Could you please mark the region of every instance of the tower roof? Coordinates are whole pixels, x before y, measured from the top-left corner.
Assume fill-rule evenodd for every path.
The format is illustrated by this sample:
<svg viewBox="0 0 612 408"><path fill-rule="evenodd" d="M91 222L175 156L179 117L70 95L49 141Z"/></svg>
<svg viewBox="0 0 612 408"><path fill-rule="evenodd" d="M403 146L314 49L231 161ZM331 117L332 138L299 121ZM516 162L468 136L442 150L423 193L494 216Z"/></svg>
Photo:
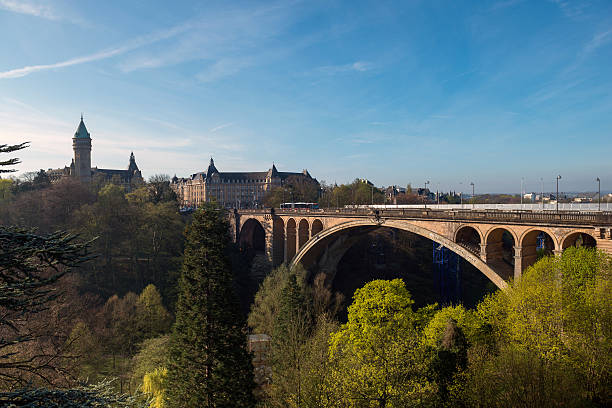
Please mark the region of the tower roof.
<svg viewBox="0 0 612 408"><path fill-rule="evenodd" d="M133 152L131 152L129 162L128 171L133 172L139 170L139 169L135 161L135 157Z"/></svg>
<svg viewBox="0 0 612 408"><path fill-rule="evenodd" d="M211 157L208 169L207 168L206 177L208 178L212 176L215 172L218 173L218 171L215 166L213 158Z"/></svg>
<svg viewBox="0 0 612 408"><path fill-rule="evenodd" d="M76 132L74 136L76 138L90 138L90 136L89 132L88 132L83 120L83 116L81 114L81 119Z"/></svg>

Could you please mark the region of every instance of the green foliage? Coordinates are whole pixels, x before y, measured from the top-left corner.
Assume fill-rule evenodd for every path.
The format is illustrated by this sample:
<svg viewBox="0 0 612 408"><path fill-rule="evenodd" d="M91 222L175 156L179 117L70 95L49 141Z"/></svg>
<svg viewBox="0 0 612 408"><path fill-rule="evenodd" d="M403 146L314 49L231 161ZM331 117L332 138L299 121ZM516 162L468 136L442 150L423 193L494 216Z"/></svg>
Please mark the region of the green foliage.
<svg viewBox="0 0 612 408"><path fill-rule="evenodd" d="M325 186L323 193L319 201L320 207L342 207L346 205L368 205L372 203L377 204L383 204L385 200L384 192L381 190L359 179L355 179L352 183L330 186Z"/></svg>
<svg viewBox="0 0 612 408"><path fill-rule="evenodd" d="M281 301L283 290L289 283L289 279L295 279L295 283L299 286L301 292L301 296L305 297L307 289L306 280L306 270L300 266L290 270L288 266L283 264L268 274L262 283L253 303L248 318L248 323L253 333L262 333L269 334L274 333L276 318L281 308Z"/></svg>
<svg viewBox="0 0 612 408"><path fill-rule="evenodd" d="M70 353L77 359L75 361L77 369L75 373L79 378L87 378L95 376L99 356L101 347L98 340L87 324L82 321L78 321L73 328L66 342Z"/></svg>
<svg viewBox="0 0 612 408"><path fill-rule="evenodd" d="M132 358L132 368L131 389L138 389L141 385L145 374L153 371L159 367L165 367L167 363L168 352L169 334L144 340L140 345L138 353Z"/></svg>
<svg viewBox="0 0 612 408"><path fill-rule="evenodd" d="M135 329L140 331L142 338L149 338L157 336L168 331L171 323L171 317L162 302L162 298L156 287L151 283L141 292L136 304L138 321Z"/></svg>
<svg viewBox="0 0 612 408"><path fill-rule="evenodd" d="M143 378L143 392L151 396L152 400L150 404L150 408L162 408L166 407L165 399L166 385L166 381L168 370L162 367L158 367L152 371L145 374Z"/></svg>
<svg viewBox="0 0 612 408"><path fill-rule="evenodd" d="M417 318L411 307L413 302L401 279L396 279L391 281L378 280L370 282L355 292L353 303L349 308L348 323L342 326L340 330L331 336L329 353L332 366L327 390L330 395L332 406L355 407L402 407L418 404L427 399L432 389L422 374L425 370L424 353L419 341Z"/></svg>
<svg viewBox="0 0 612 408"><path fill-rule="evenodd" d="M438 347L448 324L449 319L452 319L462 331L470 342L474 342L479 334L480 322L474 311L469 310L461 305L445 307L437 311L427 324L423 331L423 342L430 347Z"/></svg>
<svg viewBox="0 0 612 408"><path fill-rule="evenodd" d="M255 406L254 395L253 368L250 355L246 352L246 336L245 327L240 315L237 300L234 292L228 256L229 236L229 224L223 211L210 204L194 213L192 223L186 231L187 239L182 273L179 283L179 295L175 322L170 340L167 385L168 406L245 407Z"/></svg>
<svg viewBox="0 0 612 408"><path fill-rule="evenodd" d="M511 290L497 293L484 301L479 307L478 313L487 325L491 326L498 345L497 354L474 353L474 369L470 369L470 391L485 388L510 396L506 399L501 399L498 406L510 406L517 401L523 406L556 406L560 404L580 406L590 403L604 404L611 401L609 386L610 381L612 346L609 340L612 335L612 307L609 301L612 267L610 257L594 250L583 248L569 248L559 257L545 257L527 270L519 282L515 282ZM469 397L479 401L477 392L472 392ZM519 385L518 373L526 377ZM482 378L479 373L486 371L486 377Z"/></svg>

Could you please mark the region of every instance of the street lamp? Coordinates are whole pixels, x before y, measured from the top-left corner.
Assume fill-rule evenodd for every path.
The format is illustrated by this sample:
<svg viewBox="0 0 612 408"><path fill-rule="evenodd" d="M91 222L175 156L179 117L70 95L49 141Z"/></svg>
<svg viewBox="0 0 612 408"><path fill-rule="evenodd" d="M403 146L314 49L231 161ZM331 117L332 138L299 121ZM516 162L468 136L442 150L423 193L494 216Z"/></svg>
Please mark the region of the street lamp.
<svg viewBox="0 0 612 408"><path fill-rule="evenodd" d="M427 201L428 195L426 189L427 191L427 185L430 184L430 180L426 181L424 187L425 185L425 187L423 192L425 196L425 203L424 205L426 209L427 207Z"/></svg>
<svg viewBox="0 0 612 408"><path fill-rule="evenodd" d="M542 206L542 210L544 210L544 203L543 188L544 190L543 183L543 179L541 176L541 194Z"/></svg>
<svg viewBox="0 0 612 408"><path fill-rule="evenodd" d="M371 203L372 207L374 205L373 194L374 189L374 185L372 183L371 190Z"/></svg>
<svg viewBox="0 0 612 408"><path fill-rule="evenodd" d="M598 177L597 176L596 180L598 183L598 211L601 211L601 190L600 186L601 186L600 178Z"/></svg>
<svg viewBox="0 0 612 408"><path fill-rule="evenodd" d="M470 183L470 184L472 187L473 192L472 197L472 209L476 208L475 207L475 186L473 182Z"/></svg>
<svg viewBox="0 0 612 408"><path fill-rule="evenodd" d="M558 213L559 209L559 181L562 177L559 174L556 178L556 210Z"/></svg>
<svg viewBox="0 0 612 408"><path fill-rule="evenodd" d="M521 204L521 209L523 209L523 192L524 178L521 178L521 194L520 192L521 196L520 198Z"/></svg>

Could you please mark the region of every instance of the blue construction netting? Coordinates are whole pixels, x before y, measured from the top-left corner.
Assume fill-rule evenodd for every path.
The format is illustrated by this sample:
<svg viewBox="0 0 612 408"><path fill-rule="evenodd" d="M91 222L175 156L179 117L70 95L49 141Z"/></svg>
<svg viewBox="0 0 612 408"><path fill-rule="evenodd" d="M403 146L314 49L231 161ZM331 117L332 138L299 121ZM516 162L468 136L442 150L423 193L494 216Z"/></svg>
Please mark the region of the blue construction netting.
<svg viewBox="0 0 612 408"><path fill-rule="evenodd" d="M461 269L458 255L452 251L440 244L433 242L433 255L434 279L439 299L439 304L446 305L459 304L461 301Z"/></svg>

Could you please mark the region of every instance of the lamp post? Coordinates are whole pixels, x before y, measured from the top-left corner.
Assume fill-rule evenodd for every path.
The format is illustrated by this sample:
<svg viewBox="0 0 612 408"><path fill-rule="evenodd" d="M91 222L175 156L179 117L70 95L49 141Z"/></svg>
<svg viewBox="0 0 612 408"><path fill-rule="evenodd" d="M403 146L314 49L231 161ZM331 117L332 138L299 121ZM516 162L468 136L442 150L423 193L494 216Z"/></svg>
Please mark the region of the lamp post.
<svg viewBox="0 0 612 408"><path fill-rule="evenodd" d="M544 190L543 185L543 178L541 178L541 196L542 206L542 210L544 210L544 203L543 188Z"/></svg>
<svg viewBox="0 0 612 408"><path fill-rule="evenodd" d="M524 178L521 178L521 194L520 192L521 196L520 198L521 204L521 209L523 209L523 192Z"/></svg>
<svg viewBox="0 0 612 408"><path fill-rule="evenodd" d="M473 192L472 197L472 209L476 208L475 207L475 186L473 182L470 183L470 184L472 187Z"/></svg>
<svg viewBox="0 0 612 408"><path fill-rule="evenodd" d="M425 203L424 205L426 209L427 207L427 201L428 195L426 189L427 191L427 185L431 183L430 182L429 180L425 182L424 187L425 187L423 192L425 196Z"/></svg>
<svg viewBox="0 0 612 408"><path fill-rule="evenodd" d="M556 178L556 210L558 213L559 209L559 181L562 177L559 174Z"/></svg>
<svg viewBox="0 0 612 408"><path fill-rule="evenodd" d="M596 180L598 183L598 211L601 211L601 190L600 186L601 186L600 178L598 177L597 176Z"/></svg>
<svg viewBox="0 0 612 408"><path fill-rule="evenodd" d="M372 183L371 190L371 203L372 207L374 205L373 194L374 189L374 185Z"/></svg>

